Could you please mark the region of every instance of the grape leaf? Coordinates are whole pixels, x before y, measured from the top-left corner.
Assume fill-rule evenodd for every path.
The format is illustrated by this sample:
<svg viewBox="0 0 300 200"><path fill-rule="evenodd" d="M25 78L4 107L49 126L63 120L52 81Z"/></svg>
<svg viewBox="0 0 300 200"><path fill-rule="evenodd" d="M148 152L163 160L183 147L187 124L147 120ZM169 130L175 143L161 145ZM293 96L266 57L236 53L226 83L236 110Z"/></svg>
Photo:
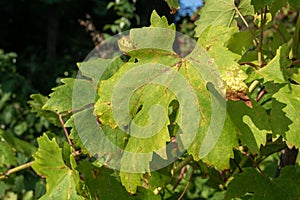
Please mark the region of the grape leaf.
<svg viewBox="0 0 300 200"><path fill-rule="evenodd" d="M281 83L286 82L286 81L288 78L288 74L287 70L290 65L291 65L291 61L288 59L289 49L287 44L285 44L278 49L275 57L264 67L257 71L257 74L264 78L265 81L273 81L274 79L274 82Z"/></svg>
<svg viewBox="0 0 300 200"><path fill-rule="evenodd" d="M39 199L84 199L84 198L78 195L76 191L79 181L79 174L75 169L71 169L65 164L62 155L62 149L58 145L54 139L50 140L46 134L38 138L39 149L33 156L35 160L32 166L35 172L41 176L45 176L47 184L46 187L46 194ZM71 154L70 156L70 161L73 168L76 168L76 163Z"/></svg>
<svg viewBox="0 0 300 200"><path fill-rule="evenodd" d="M17 160L15 156L15 154L13 150L6 142L2 141L0 141L0 172L3 167L11 168L9 167L14 166L18 165L17 164ZM1 132L2 132L1 128L0 131Z"/></svg>
<svg viewBox="0 0 300 200"><path fill-rule="evenodd" d="M142 186L142 184L143 174L139 173L132 173L121 171L120 172L120 179L122 183L122 184L126 189L129 193L134 194L136 193L137 189L138 186Z"/></svg>
<svg viewBox="0 0 300 200"><path fill-rule="evenodd" d="M300 6L300 2L297 0L288 0L289 4L292 6L296 8Z"/></svg>
<svg viewBox="0 0 300 200"><path fill-rule="evenodd" d="M270 123L273 135L275 137L278 135L280 135L284 137L286 140L286 132L290 131L289 130L289 124L290 126L293 122L287 117L285 112L283 110L286 106L286 104L280 102L273 98L272 101L272 108L270 114Z"/></svg>
<svg viewBox="0 0 300 200"><path fill-rule="evenodd" d="M242 173L236 175L233 180L229 183L227 191L225 196L225 200L229 200L236 197L243 198L249 198L255 200L267 199L274 200L280 199L284 200L293 199L298 199L300 195L300 191L299 187L300 181L300 170L299 166L287 166L282 169L281 174L278 178L272 179L263 175L253 168L244 168Z"/></svg>
<svg viewBox="0 0 300 200"><path fill-rule="evenodd" d="M76 169L81 173L83 177L88 190L90 195L91 195L91 199L101 199L105 200L118 199L134 199L134 197L129 195L125 189L121 184L119 179L118 178L115 174L113 170L104 167L98 168L97 168L89 162L84 160L84 161L80 162Z"/></svg>
<svg viewBox="0 0 300 200"><path fill-rule="evenodd" d="M238 33L238 28L236 27L227 27L223 25L211 25L204 29L199 38L198 41L208 52L209 50L209 48L216 45L225 46L225 45L234 34Z"/></svg>
<svg viewBox="0 0 300 200"><path fill-rule="evenodd" d="M238 64L236 61L240 59L240 55L234 53L228 50L225 46L229 40L233 33L237 32L237 28L231 27L232 28L221 26L210 26L203 31L199 39L198 38L198 43L204 47L210 57L213 58L215 64L219 72L221 77L223 80L227 91L234 91L232 92L241 91L245 91L247 88L246 84L243 81L248 77L243 71L239 69Z"/></svg>
<svg viewBox="0 0 300 200"><path fill-rule="evenodd" d="M274 1L275 0L251 0L251 3L254 7L256 11L258 11L266 6L270 6Z"/></svg>
<svg viewBox="0 0 300 200"><path fill-rule="evenodd" d="M226 119L222 132L215 146L208 154L208 155L202 158L203 161L208 163L218 168L219 169L229 169L230 167L230 158L234 158L233 152L233 148L238 146L238 135L239 131L230 118L227 114Z"/></svg>
<svg viewBox="0 0 300 200"><path fill-rule="evenodd" d="M240 138L243 144L247 145L252 153L258 153L261 145L265 144L266 140L266 134L270 129L269 119L264 109L258 104L252 101L253 108L248 107L244 102L240 101L229 101L227 105L228 111L232 121L233 121L240 132L239 138Z"/></svg>
<svg viewBox="0 0 300 200"><path fill-rule="evenodd" d="M276 1L276 0L275 1L273 0L273 1L269 6L270 12L272 15L273 18L277 12L283 7L287 4L287 0Z"/></svg>
<svg viewBox="0 0 300 200"><path fill-rule="evenodd" d="M287 143L291 146L295 145L295 146L299 148L300 146L299 128L300 126L300 113L299 109L300 105L300 86L298 85L294 85L290 84L292 85L287 85L282 88L276 93L272 96L279 102L282 103L287 106L282 108L282 110L289 119L290 121L288 126L289 130L285 133L286 135ZM276 121L272 121L273 124L278 123L277 119ZM287 124L285 121L285 126ZM284 123L284 121L282 122L279 123Z"/></svg>
<svg viewBox="0 0 300 200"><path fill-rule="evenodd" d="M150 21L151 25L150 27L164 28L167 29L175 30L175 25L173 24L169 25L166 17L164 16L160 17L156 11L157 10L153 10L152 15L151 13ZM174 1L179 1L177 0L176 0Z"/></svg>
<svg viewBox="0 0 300 200"><path fill-rule="evenodd" d="M10 145L12 147L19 152L23 153L26 157L30 158L32 155L37 149L34 145L20 139L12 135L12 134L5 131L2 131L0 128L0 137L4 139L6 143Z"/></svg>
<svg viewBox="0 0 300 200"><path fill-rule="evenodd" d="M171 14L175 14L177 11L178 9L179 11L180 6L179 5L179 1L177 0L165 0L170 8L171 10Z"/></svg>
<svg viewBox="0 0 300 200"><path fill-rule="evenodd" d="M250 4L250 0L243 0L239 1L239 5L236 6L234 0L207 0L204 5L202 9L201 7L200 14L200 18L194 23L197 25L195 29L196 34L194 36L199 37L204 30L209 26L211 25L218 26L216 25L221 25L229 27L237 25L235 19L236 13L236 9L240 9L239 10L244 16L253 14L253 9L251 5Z"/></svg>
<svg viewBox="0 0 300 200"><path fill-rule="evenodd" d="M80 63L77 64L79 69L82 75L78 74L77 76L77 80L83 77L85 77L91 79L93 84L96 86L98 85L100 80L105 80L111 77L119 68L124 62L120 57L116 55L115 59L109 59L97 58L88 60L84 62ZM100 52L105 50L108 48L102 47L101 45L99 46ZM102 51L101 47L102 48L104 49Z"/></svg>
<svg viewBox="0 0 300 200"><path fill-rule="evenodd" d="M229 50L237 54L242 55L248 51L249 49L253 44L253 37L250 31L248 29L247 31L243 31L235 33L232 36L228 41L227 46Z"/></svg>
<svg viewBox="0 0 300 200"><path fill-rule="evenodd" d="M36 112L38 117L43 117L48 120L52 123L57 126L61 126L61 124L59 121L58 115L55 113L51 111L43 110L42 108L49 99L46 97L40 94L33 94L29 97L34 100L27 101L31 107L31 112Z"/></svg>
<svg viewBox="0 0 300 200"><path fill-rule="evenodd" d="M54 92L49 95L51 97L50 98L43 107L43 109L48 110L59 113L68 112L72 110L72 92L74 83L74 79L70 78L66 78L61 80L64 85L59 86L55 88L53 88Z"/></svg>

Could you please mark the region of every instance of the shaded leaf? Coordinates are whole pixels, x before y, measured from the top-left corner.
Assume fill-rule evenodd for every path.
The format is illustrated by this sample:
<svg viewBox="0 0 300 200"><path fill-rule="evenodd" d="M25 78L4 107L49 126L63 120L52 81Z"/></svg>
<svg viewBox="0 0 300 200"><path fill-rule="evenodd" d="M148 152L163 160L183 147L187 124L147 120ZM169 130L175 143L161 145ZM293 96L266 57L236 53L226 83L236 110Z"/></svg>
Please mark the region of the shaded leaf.
<svg viewBox="0 0 300 200"><path fill-rule="evenodd" d="M84 179L84 182L91 196L91 199L101 199L105 200L120 199L134 199L134 197L129 195L125 189L121 184L119 179L117 178L116 173L112 170L104 167L98 168L92 165L90 162L86 161L82 161L78 166L76 169L81 173Z"/></svg>
<svg viewBox="0 0 300 200"><path fill-rule="evenodd" d="M57 126L61 126L60 122L59 121L58 115L55 113L54 112L42 109L42 108L46 103L49 99L46 97L40 94L33 94L29 97L34 100L27 101L31 107L31 112L36 112L38 117L43 117L52 123Z"/></svg>
<svg viewBox="0 0 300 200"><path fill-rule="evenodd" d="M256 11L258 11L266 6L270 6L274 1L275 0L251 0L251 3L254 7Z"/></svg>
<svg viewBox="0 0 300 200"><path fill-rule="evenodd" d="M239 137L242 143L246 145L252 153L259 153L260 146L265 144L266 140L266 133L270 128L269 119L264 109L258 104L252 101L253 108L248 107L244 102L240 101L228 101L228 111L231 119L238 128L240 133Z"/></svg>
<svg viewBox="0 0 300 200"><path fill-rule="evenodd" d="M15 154L13 150L6 142L2 141L0 141L0 172L3 167L11 168L9 167L14 166L18 165L17 164L17 160L15 156ZM0 130L1 133L3 131L1 130Z"/></svg>
<svg viewBox="0 0 300 200"><path fill-rule="evenodd" d="M0 137L4 139L7 143L8 144L19 152L23 153L26 157L30 158L32 155L37 149L34 145L20 139L7 132L0 130Z"/></svg>
<svg viewBox="0 0 300 200"><path fill-rule="evenodd" d="M233 180L229 183L227 192L226 193L225 200L229 200L236 197L243 198L247 197L256 200L266 199L275 200L280 199L285 200L294 199L298 199L300 195L300 190L299 186L300 182L300 170L299 166L287 166L282 169L281 174L278 178L272 179L263 175L253 168L244 168L242 173L236 175Z"/></svg>

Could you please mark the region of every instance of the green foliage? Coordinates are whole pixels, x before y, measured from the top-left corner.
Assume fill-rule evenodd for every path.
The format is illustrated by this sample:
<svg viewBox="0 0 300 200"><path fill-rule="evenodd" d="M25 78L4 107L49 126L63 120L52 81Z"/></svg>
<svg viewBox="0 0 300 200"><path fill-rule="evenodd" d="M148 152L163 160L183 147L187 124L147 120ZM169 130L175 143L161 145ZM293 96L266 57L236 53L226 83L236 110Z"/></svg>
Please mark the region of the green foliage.
<svg viewBox="0 0 300 200"><path fill-rule="evenodd" d="M175 25L169 23L165 17L160 17L155 10L150 17L151 27L131 29L127 35L120 38L118 44L123 55L112 55L110 59L97 58L78 64L80 72L77 78L62 78L62 84L54 89L49 98L39 94L31 95L32 100L28 102L32 111L40 118L32 120L43 127L39 130L33 128L35 123L14 118L12 106L4 107L9 102L15 103L12 97L13 92L4 91L5 79L1 80L0 111L4 113L0 131L0 198L6 199L7 195L46 199L248 199L298 199L300 195L299 185L300 175L299 158L297 154L300 147L299 130L300 124L299 31L299 19L281 18L283 10L292 11L300 5L295 1L288 1L222 0L207 0L199 13L200 17L195 23L195 42L188 41L175 32ZM26 182L27 173L13 174L22 170L31 166L38 176L34 177L35 188L21 189ZM2 71L14 72L13 61L16 55L0 53L3 62ZM23 141L18 137L24 135L30 129L42 133L46 126L47 133ZM178 9L178 1L167 1L172 11ZM127 7L123 7L116 1L108 6L119 6L126 11ZM290 22L297 27L284 30ZM181 42L176 50L176 40ZM38 144L38 149L33 144L36 140ZM62 129L66 137L62 140ZM189 50L184 49L185 41ZM46 186L41 178L45 178Z"/></svg>
<svg viewBox="0 0 300 200"><path fill-rule="evenodd" d="M76 166L76 163L73 156L69 155L68 156L70 160L69 161L71 164L71 168L65 164L63 159L62 150L58 145L54 139L50 140L46 135L41 136L43 137L38 138L39 150L32 156L35 160L32 167L38 175L46 177L47 186L46 184L46 194L41 197L40 199L85 199L76 194L76 187L78 187L79 179L79 173L75 170Z"/></svg>
<svg viewBox="0 0 300 200"><path fill-rule="evenodd" d="M299 184L299 180L300 174L299 167L289 166L282 169L281 175L277 178L271 179L265 176L253 168L245 168L243 172L237 175L236 176L233 181L230 182L225 198L227 200L238 197L243 198L247 198L255 200L268 198L273 200L280 199L295 199L299 198L299 193L300 191L298 186Z"/></svg>

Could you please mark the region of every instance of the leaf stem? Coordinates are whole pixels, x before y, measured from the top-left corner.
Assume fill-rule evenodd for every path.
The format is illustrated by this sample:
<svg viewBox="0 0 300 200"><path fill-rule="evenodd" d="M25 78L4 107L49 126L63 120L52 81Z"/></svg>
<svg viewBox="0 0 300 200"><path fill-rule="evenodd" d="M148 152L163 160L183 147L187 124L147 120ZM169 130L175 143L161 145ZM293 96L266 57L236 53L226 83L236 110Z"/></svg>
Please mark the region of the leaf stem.
<svg viewBox="0 0 300 200"><path fill-rule="evenodd" d="M258 102L263 96L266 92L265 88L263 88L259 93L256 99L256 102Z"/></svg>
<svg viewBox="0 0 300 200"><path fill-rule="evenodd" d="M256 69L258 69L258 66L253 63L249 62L241 62L238 64L243 65L248 65L255 68Z"/></svg>
<svg viewBox="0 0 300 200"><path fill-rule="evenodd" d="M300 33L300 14L297 19L295 32L294 33L293 39L292 54L292 58L297 58L298 56L298 52L299 54L298 49L299 45Z"/></svg>
<svg viewBox="0 0 300 200"><path fill-rule="evenodd" d="M69 134L65 126L65 124L62 118L63 114L61 114L57 113L57 114L59 118L59 120L62 126L68 142L70 146L71 146L74 151L75 149L75 148L73 144L70 139Z"/></svg>
<svg viewBox="0 0 300 200"><path fill-rule="evenodd" d="M258 42L255 35L253 31L250 27L248 23L242 14L239 10L237 6L234 6L234 8L237 13L242 20L243 22L250 32L254 40L255 47L256 46L258 45Z"/></svg>
<svg viewBox="0 0 300 200"><path fill-rule="evenodd" d="M0 180L8 178L8 176L9 176L13 173L15 173L24 169L31 167L34 162L35 161L31 161L31 162L26 163L22 165L16 167L8 170L5 174L5 175L0 176Z"/></svg>
<svg viewBox="0 0 300 200"><path fill-rule="evenodd" d="M186 166L185 166L181 168L181 171L176 183L173 187L173 190L175 190L180 183L182 179L185 172Z"/></svg>
<svg viewBox="0 0 300 200"><path fill-rule="evenodd" d="M231 176L233 176L241 171L242 171L243 166L245 165L248 159L247 155L246 157L245 155L239 163L238 165L237 163L237 167L234 171Z"/></svg>
<svg viewBox="0 0 300 200"><path fill-rule="evenodd" d="M181 169L191 161L193 160L193 157L190 155L188 155L185 159L178 164L175 169L174 168L171 172L172 175L177 173L177 172L181 171Z"/></svg>
<svg viewBox="0 0 300 200"><path fill-rule="evenodd" d="M189 179L184 189L184 190L178 199L179 200L181 200L186 192L189 185L193 176L194 172L194 168L193 168Z"/></svg>
<svg viewBox="0 0 300 200"><path fill-rule="evenodd" d="M261 68L263 66L262 51L263 41L264 27L266 19L267 7L263 8L265 9L261 9L261 19L260 34L259 38L258 51L258 63Z"/></svg>
<svg viewBox="0 0 300 200"><path fill-rule="evenodd" d="M272 27L278 34L283 42L286 43L287 41L284 37L284 36L279 29L277 25L273 25Z"/></svg>

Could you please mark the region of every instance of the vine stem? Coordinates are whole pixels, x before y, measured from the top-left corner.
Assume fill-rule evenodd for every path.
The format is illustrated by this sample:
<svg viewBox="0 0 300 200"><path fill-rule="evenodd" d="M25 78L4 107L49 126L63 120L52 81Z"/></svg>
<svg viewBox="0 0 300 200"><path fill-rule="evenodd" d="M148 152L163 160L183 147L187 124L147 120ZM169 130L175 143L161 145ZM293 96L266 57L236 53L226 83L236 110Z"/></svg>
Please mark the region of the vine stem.
<svg viewBox="0 0 300 200"><path fill-rule="evenodd" d="M237 12L239 16L242 20L243 22L250 32L254 40L254 43L256 47L258 44L258 42L255 35L250 27L248 23L242 14L239 10L237 6L234 6L235 11Z"/></svg>
<svg viewBox="0 0 300 200"><path fill-rule="evenodd" d="M5 175L0 176L0 180L7 178L9 176L11 175L9 174L15 173L24 169L31 167L34 162L35 161L31 161L31 162L26 163L22 165L16 167L8 170L5 174Z"/></svg>
<svg viewBox="0 0 300 200"><path fill-rule="evenodd" d="M245 155L240 162L240 163L237 164L237 167L234 171L231 176L233 176L241 171L242 171L243 166L245 165L248 159L247 155L246 157Z"/></svg>
<svg viewBox="0 0 300 200"><path fill-rule="evenodd" d="M57 114L59 118L59 120L62 126L68 142L70 146L71 146L74 151L75 149L75 148L73 144L70 139L69 134L65 126L65 124L62 118L63 116L63 114L61 114L57 113Z"/></svg>
<svg viewBox="0 0 300 200"><path fill-rule="evenodd" d="M255 68L257 71L258 67L256 64L249 62L241 62L238 64L243 65L248 65Z"/></svg>
<svg viewBox="0 0 300 200"><path fill-rule="evenodd" d="M300 59L297 59L291 62L293 63L290 65L295 65L300 64Z"/></svg>
<svg viewBox="0 0 300 200"><path fill-rule="evenodd" d="M193 176L194 172L194 168L193 168L189 179L184 189L184 190L178 199L179 200L181 200L186 192L189 185Z"/></svg>
<svg viewBox="0 0 300 200"><path fill-rule="evenodd" d="M191 161L193 160L193 157L190 155L188 155L185 159L176 166L176 168L171 171L172 176L173 175L180 171L181 171L181 169Z"/></svg>
<svg viewBox="0 0 300 200"><path fill-rule="evenodd" d="M183 167L182 168L180 174L176 183L173 187L173 190L175 190L180 183L182 179L185 172L186 166L185 166Z"/></svg>
<svg viewBox="0 0 300 200"><path fill-rule="evenodd" d="M260 34L259 38L258 51L258 63L261 68L263 66L262 51L263 36L264 30L264 25L266 20L267 8L266 6L264 9L261 9L261 19Z"/></svg>
<svg viewBox="0 0 300 200"><path fill-rule="evenodd" d="M292 58L296 58L297 57L299 52L298 52L300 32L300 15L299 15L296 22L296 27L293 38L292 54Z"/></svg>

